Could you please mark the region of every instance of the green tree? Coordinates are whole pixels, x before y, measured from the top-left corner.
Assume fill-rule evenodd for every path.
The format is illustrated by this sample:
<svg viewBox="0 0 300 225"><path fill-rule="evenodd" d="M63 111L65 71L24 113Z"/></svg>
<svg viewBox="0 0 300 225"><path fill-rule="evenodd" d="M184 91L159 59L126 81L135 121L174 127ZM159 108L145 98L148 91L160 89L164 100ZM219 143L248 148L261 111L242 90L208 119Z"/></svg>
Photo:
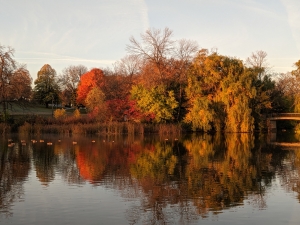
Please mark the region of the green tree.
<svg viewBox="0 0 300 225"><path fill-rule="evenodd" d="M246 59L246 64L247 70L252 72L255 78L253 82L256 89L256 95L251 101L252 114L255 120L255 126L257 130L262 130L266 128L265 114L272 112L280 110L279 102L283 102L278 98L280 97L279 93L275 88L275 82L271 78L270 69L269 65L267 61L267 53L263 51L257 51L251 54L251 56Z"/></svg>
<svg viewBox="0 0 300 225"><path fill-rule="evenodd" d="M56 78L56 72L49 64L45 64L40 70L37 75L37 79L34 82L35 85L34 90L34 99L40 103L41 104L45 104L45 105L47 109L50 103L55 103L57 104L59 100L59 87Z"/></svg>
<svg viewBox="0 0 300 225"><path fill-rule="evenodd" d="M177 121L181 121L185 115L186 113L185 104L186 106L185 90L187 83L188 72L192 62L192 60L195 56L199 49L197 42L189 40L183 39L180 40L175 43L177 44L174 50L174 56L175 60L172 60L172 65L174 72L174 79L173 83L175 95L178 102L177 115L176 117Z"/></svg>
<svg viewBox="0 0 300 225"><path fill-rule="evenodd" d="M212 129L212 124L214 120L215 116L215 112L212 109L212 105L211 107L212 102L206 97L197 97L192 100L191 98L190 104L191 102L192 106L189 111L185 118L185 122L193 124L192 125L193 130L195 130L200 129L204 131L208 131Z"/></svg>
<svg viewBox="0 0 300 225"><path fill-rule="evenodd" d="M147 112L151 113L155 115L155 119L153 119L157 122L164 122L172 120L174 118L174 114L175 110L178 105L178 103L175 98L174 93L171 89L171 91L167 91L165 87L161 85L156 87L152 88L149 90L143 87L143 86L136 85L132 87L131 94L132 98L137 101L137 104L139 108L140 108L143 113Z"/></svg>

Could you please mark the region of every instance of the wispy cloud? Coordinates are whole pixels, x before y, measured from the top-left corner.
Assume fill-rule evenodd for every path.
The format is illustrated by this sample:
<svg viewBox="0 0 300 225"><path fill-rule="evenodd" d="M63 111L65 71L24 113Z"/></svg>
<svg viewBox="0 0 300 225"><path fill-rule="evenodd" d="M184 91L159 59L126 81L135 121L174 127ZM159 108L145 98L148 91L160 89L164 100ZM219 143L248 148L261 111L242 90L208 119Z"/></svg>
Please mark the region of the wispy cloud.
<svg viewBox="0 0 300 225"><path fill-rule="evenodd" d="M76 63L80 62L81 63L85 62L106 65L110 65L116 61L114 60L110 60L94 59L80 58L63 55L56 54L52 53L28 51L19 51L20 55L23 55L15 58L17 59L15 60L22 60L22 61L26 60L30 61L32 60L45 61L50 61L48 60L55 61L62 61L74 63L76 62Z"/></svg>
<svg viewBox="0 0 300 225"><path fill-rule="evenodd" d="M33 64L38 65L45 63L50 63L54 68L62 67L63 64L67 66L73 63L80 63L91 67L96 66L109 66L126 54L125 49L126 44L130 36L139 34L149 27L148 12L148 8L145 0L132 0L122 1L116 0L64 1L52 0L54 1L40 0L38 1L18 2L18 7L15 7L14 1L7 1L0 10L0 13L8 17L12 15L5 12L14 11L14 19L0 20L0 28L6 32L0 32L0 38L1 44L9 45L16 49L16 59L27 65L29 70Z"/></svg>
<svg viewBox="0 0 300 225"><path fill-rule="evenodd" d="M91 58L75 57L46 52L26 51L18 51L15 58L17 62L27 65L26 66L34 80L36 79L36 74L41 68L44 64L50 64L55 70L59 75L63 69L71 65L83 65L90 69L95 68L105 68L110 67L116 61L114 60L107 59Z"/></svg>
<svg viewBox="0 0 300 225"><path fill-rule="evenodd" d="M143 29L146 30L150 27L149 20L148 12L148 8L145 0L137 0L137 1L139 5L141 15L142 21L141 19L142 23Z"/></svg>
<svg viewBox="0 0 300 225"><path fill-rule="evenodd" d="M127 41L130 35L141 32L149 27L148 14L148 9L145 0L129 0L125 1L111 0L101 0L103 1L92 0L87 2L77 1L48 1L43 0L30 4L20 2L20 6L15 11L16 17L8 22L16 21L6 29L5 35L0 35L2 41L10 41L9 43L19 49L36 49L40 51L55 52L63 54L71 52L77 52L89 54L96 52L101 52L109 47L113 48L121 40ZM7 2L7 7L12 8L14 3L8 4ZM0 27L5 26L6 22L2 21Z"/></svg>
<svg viewBox="0 0 300 225"><path fill-rule="evenodd" d="M285 6L288 16L288 20L290 27L291 31L292 31L295 42L296 42L299 53L300 53L300 13L299 15L300 9L300 1L298 0L281 0L282 4Z"/></svg>
<svg viewBox="0 0 300 225"><path fill-rule="evenodd" d="M73 63L82 63L86 62L90 63L101 64L103 65L104 64L108 66L115 62L114 60L103 60L87 59L83 59L75 58L77 59L71 58L38 58L26 57L24 58L20 57L15 59L20 60L25 61L23 60L29 61L34 60L38 61L42 61L46 62L50 60L53 61L63 61Z"/></svg>
<svg viewBox="0 0 300 225"><path fill-rule="evenodd" d="M226 1L226 3L230 4L233 6L235 6L241 8L245 10L251 11L256 14L262 15L266 17L272 18L278 20L284 20L284 17L271 7L270 8L270 4L266 4L262 1L252 0L233 0L229 1Z"/></svg>

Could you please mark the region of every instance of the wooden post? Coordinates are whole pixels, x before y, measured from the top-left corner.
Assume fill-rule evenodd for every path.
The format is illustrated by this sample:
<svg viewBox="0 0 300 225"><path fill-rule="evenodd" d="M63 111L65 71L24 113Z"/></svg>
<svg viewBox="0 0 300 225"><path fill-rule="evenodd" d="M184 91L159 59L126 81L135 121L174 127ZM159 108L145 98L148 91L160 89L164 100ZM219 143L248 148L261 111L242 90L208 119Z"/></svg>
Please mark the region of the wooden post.
<svg viewBox="0 0 300 225"><path fill-rule="evenodd" d="M277 124L276 120L273 120L267 119L267 122L268 132L277 132Z"/></svg>
<svg viewBox="0 0 300 225"><path fill-rule="evenodd" d="M270 126L271 132L276 132L277 130L277 124L276 120L271 120L270 122Z"/></svg>

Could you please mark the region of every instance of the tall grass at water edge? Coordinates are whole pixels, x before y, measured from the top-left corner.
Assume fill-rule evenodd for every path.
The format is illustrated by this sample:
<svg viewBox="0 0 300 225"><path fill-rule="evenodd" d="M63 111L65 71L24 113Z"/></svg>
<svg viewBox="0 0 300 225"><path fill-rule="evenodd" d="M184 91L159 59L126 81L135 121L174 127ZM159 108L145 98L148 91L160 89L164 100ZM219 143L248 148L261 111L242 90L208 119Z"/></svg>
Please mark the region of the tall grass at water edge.
<svg viewBox="0 0 300 225"><path fill-rule="evenodd" d="M23 133L30 133L34 134L45 133L68 134L97 134L101 135L132 134L157 133L161 136L168 135L179 135L182 131L181 126L176 124L145 124L125 122L107 122L99 123L101 122L91 123L71 123L67 124L61 123L59 124L55 123L41 124L37 123L33 124L26 122L18 128L18 132Z"/></svg>

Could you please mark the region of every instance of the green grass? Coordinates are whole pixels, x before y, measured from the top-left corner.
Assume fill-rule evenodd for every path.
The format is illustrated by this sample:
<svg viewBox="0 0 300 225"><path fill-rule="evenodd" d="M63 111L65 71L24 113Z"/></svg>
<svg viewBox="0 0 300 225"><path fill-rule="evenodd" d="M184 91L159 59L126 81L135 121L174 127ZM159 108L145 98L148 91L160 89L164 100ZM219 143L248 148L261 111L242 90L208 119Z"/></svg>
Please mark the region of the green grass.
<svg viewBox="0 0 300 225"><path fill-rule="evenodd" d="M22 115L31 114L52 115L52 110L51 108L47 108L43 105L33 104L35 103L31 103L21 104L13 103L8 106L8 111L9 115Z"/></svg>
<svg viewBox="0 0 300 225"><path fill-rule="evenodd" d="M52 115L55 110L61 108L59 107L53 107L53 110L51 106L48 107L50 108L46 108L45 105L41 105L33 103L20 104L16 103L13 103L9 105L8 110L8 114L14 116L23 115L27 115L31 114L36 115L43 115L47 116ZM67 114L71 114L73 113L75 109L73 108L66 108L66 110ZM82 114L86 114L86 110L85 109L81 109L80 112ZM1 107L0 105L0 109L1 111Z"/></svg>

